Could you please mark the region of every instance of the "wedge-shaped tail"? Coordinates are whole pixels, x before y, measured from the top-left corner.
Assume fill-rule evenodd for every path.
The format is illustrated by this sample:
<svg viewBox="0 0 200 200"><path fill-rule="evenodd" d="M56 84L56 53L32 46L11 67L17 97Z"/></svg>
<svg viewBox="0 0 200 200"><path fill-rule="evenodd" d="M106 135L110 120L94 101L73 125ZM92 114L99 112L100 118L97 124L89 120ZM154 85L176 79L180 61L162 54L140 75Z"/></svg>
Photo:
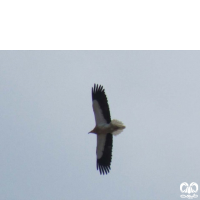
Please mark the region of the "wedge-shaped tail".
<svg viewBox="0 0 200 200"><path fill-rule="evenodd" d="M111 121L111 124L113 127L115 131L112 132L112 135L116 136L116 135L120 134L123 130L124 129L126 128L122 122L118 120L114 119Z"/></svg>

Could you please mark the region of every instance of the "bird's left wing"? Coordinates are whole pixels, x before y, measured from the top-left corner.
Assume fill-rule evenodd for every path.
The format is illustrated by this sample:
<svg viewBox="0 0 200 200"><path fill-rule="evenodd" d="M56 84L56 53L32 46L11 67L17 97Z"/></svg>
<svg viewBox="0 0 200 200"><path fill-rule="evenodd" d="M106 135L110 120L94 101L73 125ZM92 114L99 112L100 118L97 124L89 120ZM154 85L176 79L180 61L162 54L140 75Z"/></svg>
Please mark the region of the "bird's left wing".
<svg viewBox="0 0 200 200"><path fill-rule="evenodd" d="M111 162L112 158L112 145L113 141L112 134L110 133L106 134L103 134L97 135L97 148L96 152L97 156L97 171L99 168L100 174L105 174L109 173L110 169Z"/></svg>

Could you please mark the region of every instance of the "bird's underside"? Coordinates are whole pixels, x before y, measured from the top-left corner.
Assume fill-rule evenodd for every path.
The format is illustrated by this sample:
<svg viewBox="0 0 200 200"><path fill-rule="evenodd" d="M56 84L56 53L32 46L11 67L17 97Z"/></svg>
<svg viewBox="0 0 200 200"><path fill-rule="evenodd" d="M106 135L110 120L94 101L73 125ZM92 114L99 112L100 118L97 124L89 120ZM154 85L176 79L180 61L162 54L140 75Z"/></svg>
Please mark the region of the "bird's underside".
<svg viewBox="0 0 200 200"><path fill-rule="evenodd" d="M119 121L115 119L113 120L108 124L107 123L105 124L96 125L94 129L91 131L89 132L91 133L100 134L104 134L111 133L113 135L117 135L122 132L125 127L122 122Z"/></svg>

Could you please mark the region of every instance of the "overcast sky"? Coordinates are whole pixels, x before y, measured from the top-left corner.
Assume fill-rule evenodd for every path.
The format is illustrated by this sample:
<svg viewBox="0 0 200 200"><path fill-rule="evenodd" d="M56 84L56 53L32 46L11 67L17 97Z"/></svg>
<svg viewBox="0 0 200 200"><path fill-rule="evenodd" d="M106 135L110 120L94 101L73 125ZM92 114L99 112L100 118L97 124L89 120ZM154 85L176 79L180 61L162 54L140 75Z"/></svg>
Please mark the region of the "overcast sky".
<svg viewBox="0 0 200 200"><path fill-rule="evenodd" d="M0 200L122 200L159 200L164 199L177 200L181 199L180 185L183 181L189 183L194 182L200 185L200 56L200 51L0 51L0 58L0 195ZM94 115L92 110L91 89L94 83L102 84L106 91L111 113L111 118L120 120L126 125L126 129L119 135L113 138L113 155L110 174L102 176L96 169L96 136L88 133L95 125Z"/></svg>

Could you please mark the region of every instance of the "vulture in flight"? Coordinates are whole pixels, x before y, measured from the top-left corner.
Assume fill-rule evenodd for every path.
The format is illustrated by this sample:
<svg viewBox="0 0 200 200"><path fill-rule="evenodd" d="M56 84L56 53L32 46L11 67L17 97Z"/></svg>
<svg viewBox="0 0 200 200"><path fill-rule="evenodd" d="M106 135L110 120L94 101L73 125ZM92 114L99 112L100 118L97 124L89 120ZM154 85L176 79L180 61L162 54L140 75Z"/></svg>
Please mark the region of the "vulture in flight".
<svg viewBox="0 0 200 200"><path fill-rule="evenodd" d="M113 135L117 135L122 132L125 127L122 122L119 121L114 119L112 121L111 119L108 102L107 99L103 86L94 84L94 86L92 89L92 101L93 109L95 117L96 124L95 128L91 131L88 133L93 133L97 135L97 146L96 150L97 160L97 170L99 170L102 175L109 173L111 164L112 156Z"/></svg>

